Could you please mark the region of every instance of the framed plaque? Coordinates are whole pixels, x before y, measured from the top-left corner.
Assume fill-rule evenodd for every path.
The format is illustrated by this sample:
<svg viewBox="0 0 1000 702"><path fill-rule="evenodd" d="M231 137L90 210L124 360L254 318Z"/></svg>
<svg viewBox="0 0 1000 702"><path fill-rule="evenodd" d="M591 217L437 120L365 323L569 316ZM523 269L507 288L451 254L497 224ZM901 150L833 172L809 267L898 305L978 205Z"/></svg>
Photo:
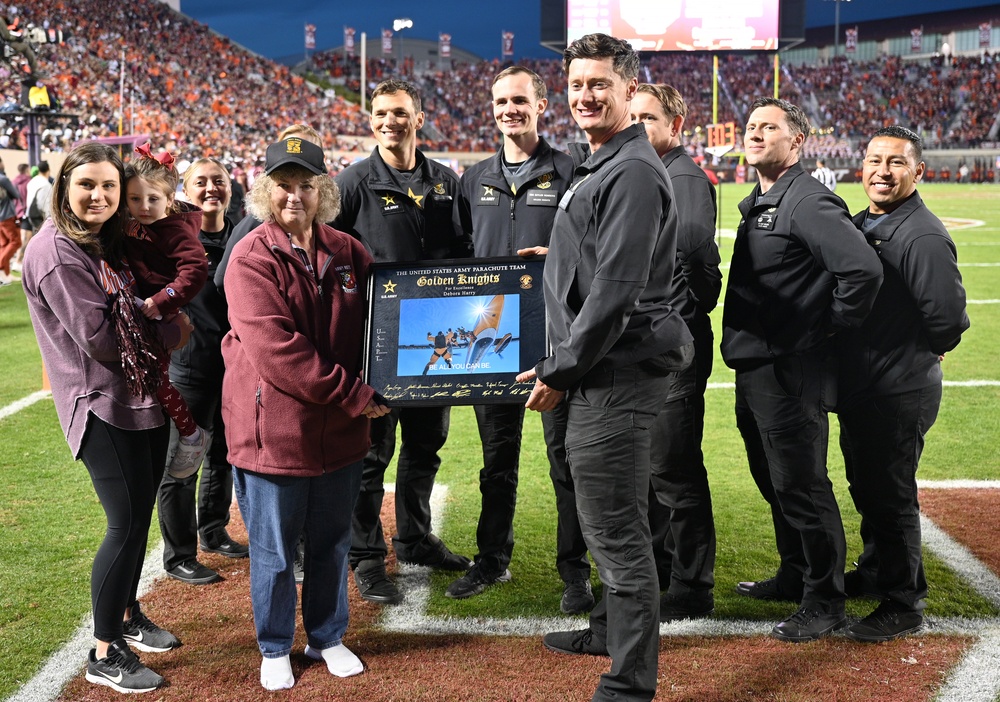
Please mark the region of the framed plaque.
<svg viewBox="0 0 1000 702"><path fill-rule="evenodd" d="M375 264L369 283L369 312L365 354L365 379L394 406L447 405L526 402L534 383L516 383L515 378L520 371L532 368L546 353L545 318L542 284L543 256L527 259L516 257Z"/></svg>

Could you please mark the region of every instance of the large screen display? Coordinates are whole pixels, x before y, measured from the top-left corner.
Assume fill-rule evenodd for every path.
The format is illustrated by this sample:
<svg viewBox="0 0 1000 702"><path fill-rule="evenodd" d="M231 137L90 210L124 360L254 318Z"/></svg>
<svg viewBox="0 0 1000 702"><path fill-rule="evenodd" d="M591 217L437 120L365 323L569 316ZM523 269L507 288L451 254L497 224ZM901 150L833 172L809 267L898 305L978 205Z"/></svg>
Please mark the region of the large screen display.
<svg viewBox="0 0 1000 702"><path fill-rule="evenodd" d="M628 41L637 51L674 51L777 50L779 33L779 0L567 0L567 44L589 33L601 32Z"/></svg>

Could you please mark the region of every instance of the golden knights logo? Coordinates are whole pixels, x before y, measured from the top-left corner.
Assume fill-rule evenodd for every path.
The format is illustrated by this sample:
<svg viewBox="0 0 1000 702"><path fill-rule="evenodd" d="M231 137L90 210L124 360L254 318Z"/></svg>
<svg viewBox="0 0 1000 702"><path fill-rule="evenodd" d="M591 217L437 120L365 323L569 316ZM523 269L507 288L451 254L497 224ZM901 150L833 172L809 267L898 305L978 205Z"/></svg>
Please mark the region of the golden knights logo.
<svg viewBox="0 0 1000 702"><path fill-rule="evenodd" d="M521 289L527 290L532 288L533 284L533 276L526 274L520 277L519 281Z"/></svg>
<svg viewBox="0 0 1000 702"><path fill-rule="evenodd" d="M290 138L285 140L286 146L286 154L302 154L302 140L298 138Z"/></svg>
<svg viewBox="0 0 1000 702"><path fill-rule="evenodd" d="M547 189L551 187L552 183L553 176L550 172L539 177L536 186L541 189Z"/></svg>

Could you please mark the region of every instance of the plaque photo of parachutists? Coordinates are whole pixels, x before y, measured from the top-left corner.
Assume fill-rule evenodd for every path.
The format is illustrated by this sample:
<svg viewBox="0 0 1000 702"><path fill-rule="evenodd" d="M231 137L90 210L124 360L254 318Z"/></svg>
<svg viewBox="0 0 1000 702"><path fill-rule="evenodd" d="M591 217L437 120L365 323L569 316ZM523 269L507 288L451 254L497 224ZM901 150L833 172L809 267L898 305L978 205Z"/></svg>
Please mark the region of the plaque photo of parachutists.
<svg viewBox="0 0 1000 702"><path fill-rule="evenodd" d="M529 259L511 258L377 264L370 280L370 308L365 362L366 381L378 390L392 406L524 402L532 386L516 382L515 377L522 370L533 367L546 351L542 281L543 257Z"/></svg>

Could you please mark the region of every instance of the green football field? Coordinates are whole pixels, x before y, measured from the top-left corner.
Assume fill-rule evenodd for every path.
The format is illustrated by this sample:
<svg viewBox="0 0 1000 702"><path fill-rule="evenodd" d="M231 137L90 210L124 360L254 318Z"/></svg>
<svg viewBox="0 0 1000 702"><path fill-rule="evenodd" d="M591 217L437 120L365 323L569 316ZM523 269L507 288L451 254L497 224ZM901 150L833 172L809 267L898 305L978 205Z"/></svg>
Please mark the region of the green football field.
<svg viewBox="0 0 1000 702"><path fill-rule="evenodd" d="M41 388L40 361L20 284L0 288L0 411L0 652L0 700L12 694L74 632L89 609L89 569L104 528L103 514L82 465L72 461L49 398L17 411L11 405ZM957 245L973 325L959 347L944 360L947 387L939 420L929 435L919 477L926 479L1000 480L1000 465L995 446L1000 430L1000 374L995 355L1000 326L1000 192L993 186L932 184L919 189L929 207L948 224ZM768 511L752 482L733 417L733 374L717 357L708 395L704 448L713 494L718 535L716 617L774 620L787 614L787 605L746 600L732 593L736 581L769 576L777 565ZM557 617L561 586L554 564L555 511L539 416L531 412L525 421L511 583L460 602L443 597L450 576L434 574L428 615L462 617ZM464 407L452 410L452 428L437 482L449 487L440 534L455 551L473 556L479 507L478 474L482 457L472 409ZM998 613L933 556L927 556L927 574L933 593L927 613L939 617L994 617ZM846 489L833 419L829 467L841 504L852 559L859 552L858 521ZM749 192L749 185L727 185L722 190L723 231L720 243L724 265L729 261L737 219L736 203ZM841 184L838 190L854 213L866 204L861 186ZM848 604L854 615L865 613L870 603ZM154 526L151 542L160 538Z"/></svg>

